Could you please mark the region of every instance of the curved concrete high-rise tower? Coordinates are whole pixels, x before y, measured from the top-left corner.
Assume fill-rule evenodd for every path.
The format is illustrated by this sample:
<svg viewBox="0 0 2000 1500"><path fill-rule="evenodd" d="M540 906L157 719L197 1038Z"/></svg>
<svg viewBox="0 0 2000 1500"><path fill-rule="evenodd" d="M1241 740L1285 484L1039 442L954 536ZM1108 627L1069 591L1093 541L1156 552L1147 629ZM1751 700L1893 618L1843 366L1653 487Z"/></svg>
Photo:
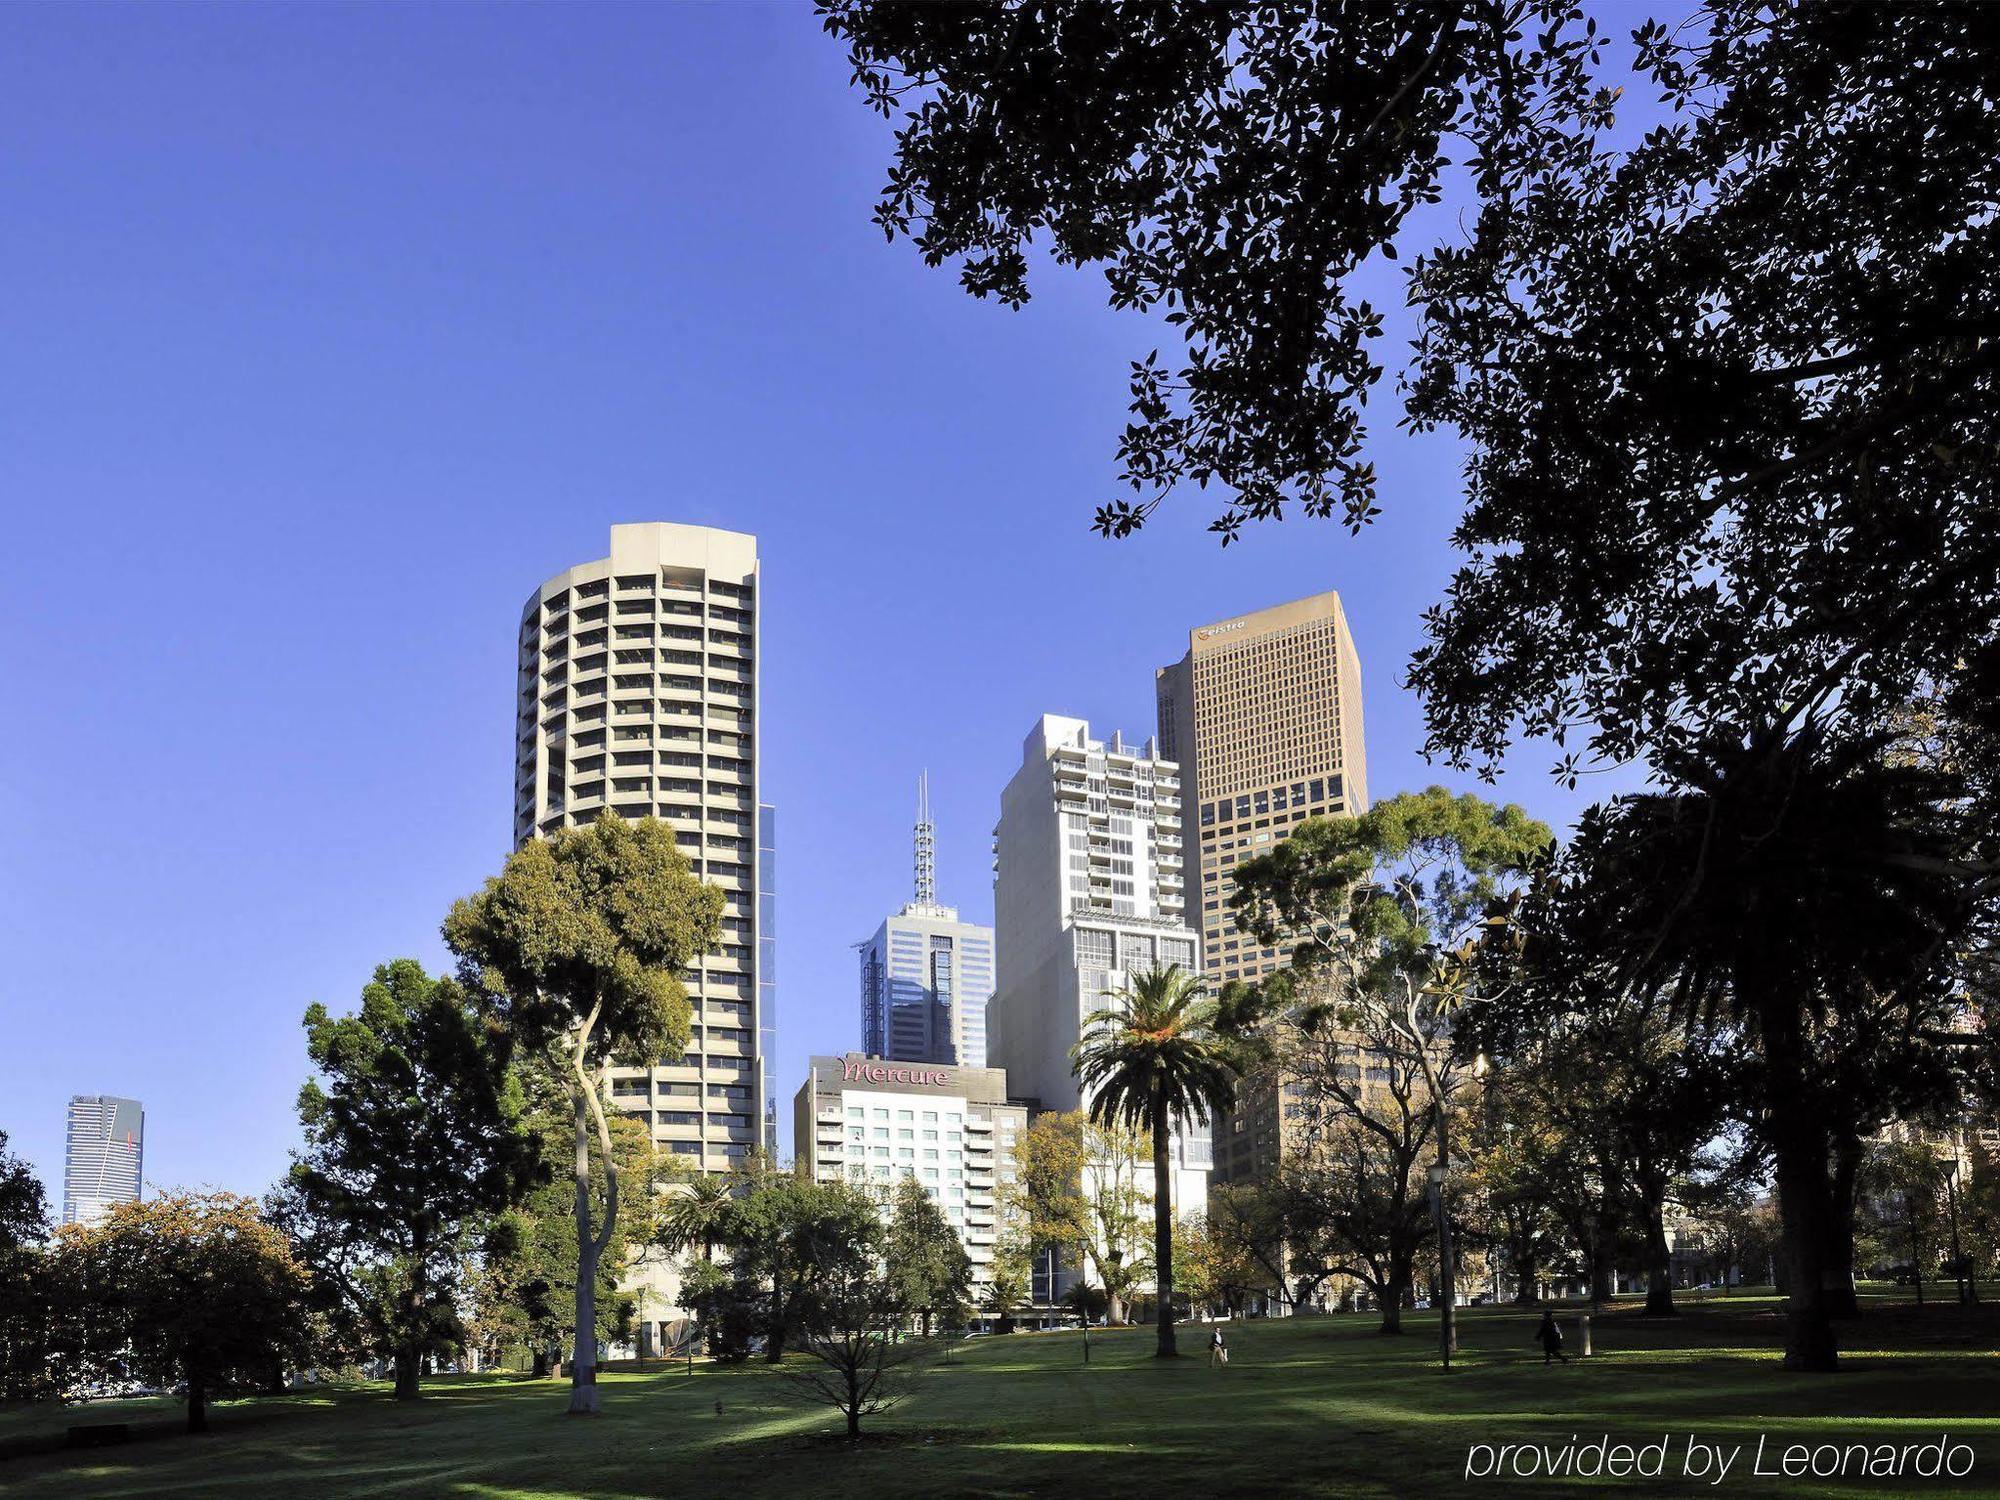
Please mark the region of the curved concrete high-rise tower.
<svg viewBox="0 0 2000 1500"><path fill-rule="evenodd" d="M669 821L696 875L722 889L727 901L720 944L689 967L692 1037L685 1058L649 1068L613 1070L613 1099L622 1110L645 1118L659 1144L709 1172L726 1170L757 1146L775 1147L775 1108L768 1084L775 1028L773 814L759 802L759 567L754 536L668 522L612 526L609 556L565 570L539 587L525 605L520 626L515 843L594 821L605 807L626 817L656 816Z"/></svg>

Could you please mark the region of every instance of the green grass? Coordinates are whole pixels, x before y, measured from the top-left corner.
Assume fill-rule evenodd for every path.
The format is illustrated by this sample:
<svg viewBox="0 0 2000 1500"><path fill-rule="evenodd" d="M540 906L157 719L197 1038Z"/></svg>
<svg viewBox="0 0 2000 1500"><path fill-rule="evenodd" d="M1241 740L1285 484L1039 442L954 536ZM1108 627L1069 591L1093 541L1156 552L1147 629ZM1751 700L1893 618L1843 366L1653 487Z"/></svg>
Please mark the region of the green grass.
<svg viewBox="0 0 2000 1500"><path fill-rule="evenodd" d="M976 1339L927 1374L906 1406L870 1424L879 1438L854 1451L833 1438L838 1414L808 1406L767 1368L606 1374L601 1418L569 1419L562 1385L501 1376L437 1379L422 1403L400 1407L378 1386L218 1405L208 1437L169 1437L110 1450L34 1455L0 1462L0 1496L354 1499L365 1497L752 1497L1147 1496L1428 1496L1477 1492L1463 1477L1468 1444L1672 1435L1670 1475L1690 1432L1709 1442L1920 1442L1945 1431L1972 1444L1978 1462L1967 1481L1731 1479L1760 1495L2000 1494L2000 1313L1934 1305L1923 1313L1885 1297L1846 1332L1847 1370L1835 1376L1791 1376L1777 1364L1777 1310L1770 1298L1745 1297L1695 1304L1678 1320L1647 1321L1620 1307L1597 1320L1595 1358L1545 1370L1529 1341L1533 1317L1499 1308L1464 1314L1462 1353L1448 1377L1435 1367L1435 1320L1416 1314L1402 1339L1379 1338L1361 1316L1235 1324L1230 1368L1211 1371L1200 1354L1206 1328L1184 1329L1188 1359L1155 1362L1150 1328L1095 1334L1089 1368L1076 1333ZM1719 1493L1701 1483L1630 1480L1609 1486L1631 1495ZM0 1415L0 1443L34 1425L82 1420L75 1412ZM1523 1496L1596 1487L1538 1479L1483 1482ZM174 1417L174 1403L123 1403L115 1415Z"/></svg>

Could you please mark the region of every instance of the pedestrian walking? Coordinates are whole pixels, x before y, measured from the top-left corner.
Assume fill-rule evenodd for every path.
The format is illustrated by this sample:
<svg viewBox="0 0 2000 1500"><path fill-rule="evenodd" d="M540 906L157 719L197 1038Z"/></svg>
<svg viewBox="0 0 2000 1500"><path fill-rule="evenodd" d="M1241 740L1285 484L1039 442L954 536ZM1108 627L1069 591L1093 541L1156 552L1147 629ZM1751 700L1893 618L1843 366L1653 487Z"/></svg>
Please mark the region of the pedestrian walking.
<svg viewBox="0 0 2000 1500"><path fill-rule="evenodd" d="M1544 1361L1545 1367L1552 1359L1565 1363L1569 1360L1562 1350L1563 1336L1552 1309L1545 1307L1533 1341L1540 1343L1544 1351Z"/></svg>
<svg viewBox="0 0 2000 1500"><path fill-rule="evenodd" d="M1226 1366L1228 1362L1228 1350L1221 1327L1217 1325L1213 1332L1209 1347L1211 1368L1218 1365Z"/></svg>

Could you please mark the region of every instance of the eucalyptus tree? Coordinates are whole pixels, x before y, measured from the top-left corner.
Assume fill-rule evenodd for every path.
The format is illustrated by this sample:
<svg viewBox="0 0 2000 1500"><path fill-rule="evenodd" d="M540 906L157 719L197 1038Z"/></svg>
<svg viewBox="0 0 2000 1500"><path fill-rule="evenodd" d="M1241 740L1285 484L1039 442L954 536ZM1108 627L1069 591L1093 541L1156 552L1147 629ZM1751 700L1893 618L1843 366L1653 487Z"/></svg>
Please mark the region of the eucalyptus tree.
<svg viewBox="0 0 2000 1500"><path fill-rule="evenodd" d="M599 1409L595 1347L597 1266L619 1222L619 1173L603 1097L606 1070L613 1062L644 1067L679 1056L689 1036L689 1007L681 976L691 961L718 941L724 894L692 876L670 826L656 819L622 820L607 811L594 824L529 841L478 894L456 902L444 924L444 939L461 960L463 976L521 1049L555 1058L570 1095L577 1264L570 1412L594 1415ZM591 1190L593 1126L604 1204L594 1216Z"/></svg>
<svg viewBox="0 0 2000 1500"><path fill-rule="evenodd" d="M1150 1134L1153 1171L1154 1262L1157 1300L1157 1358L1177 1356L1174 1323L1172 1171L1169 1142L1174 1125L1201 1124L1233 1102L1239 1074L1236 1046L1214 1028L1214 1003L1204 997L1202 980L1172 964L1133 975L1129 986L1111 996L1112 1004L1088 1017L1081 1039L1071 1049L1072 1068L1086 1095L1090 1117L1102 1125L1121 1125Z"/></svg>
<svg viewBox="0 0 2000 1500"><path fill-rule="evenodd" d="M1406 1181L1425 1135L1434 1140L1440 1205L1453 1163L1449 1119L1466 1058L1452 1048L1453 1017L1476 993L1481 938L1498 924L1503 929L1531 871L1553 846L1551 830L1512 804L1501 806L1434 787L1386 799L1358 817L1308 820L1268 853L1237 866L1230 908L1237 925L1263 945L1290 949L1290 964L1264 994L1273 1023L1293 1033L1292 1064L1328 1109L1352 1121L1388 1149L1397 1165L1394 1180ZM1445 1349L1455 1339L1449 1213L1440 1210ZM1371 1081L1368 1066L1386 1075Z"/></svg>

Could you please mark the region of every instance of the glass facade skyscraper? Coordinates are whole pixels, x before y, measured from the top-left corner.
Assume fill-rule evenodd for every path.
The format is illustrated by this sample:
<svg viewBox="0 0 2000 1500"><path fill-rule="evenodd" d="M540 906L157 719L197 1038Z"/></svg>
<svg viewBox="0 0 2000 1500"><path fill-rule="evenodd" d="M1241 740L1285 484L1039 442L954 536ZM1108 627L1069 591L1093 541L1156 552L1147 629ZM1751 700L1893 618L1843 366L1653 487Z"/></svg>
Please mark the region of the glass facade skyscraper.
<svg viewBox="0 0 2000 1500"><path fill-rule="evenodd" d="M927 777L921 785L914 841L916 899L886 920L870 940L858 945L862 1044L868 1055L885 1059L971 1068L987 1067L987 1007L995 982L993 929L959 919L957 910L935 900L934 827L929 814Z"/></svg>
<svg viewBox="0 0 2000 1500"><path fill-rule="evenodd" d="M97 1219L114 1203L139 1200L142 1195L144 1112L140 1101L112 1096L73 1096L68 1107L63 1208L63 1223L88 1224Z"/></svg>

